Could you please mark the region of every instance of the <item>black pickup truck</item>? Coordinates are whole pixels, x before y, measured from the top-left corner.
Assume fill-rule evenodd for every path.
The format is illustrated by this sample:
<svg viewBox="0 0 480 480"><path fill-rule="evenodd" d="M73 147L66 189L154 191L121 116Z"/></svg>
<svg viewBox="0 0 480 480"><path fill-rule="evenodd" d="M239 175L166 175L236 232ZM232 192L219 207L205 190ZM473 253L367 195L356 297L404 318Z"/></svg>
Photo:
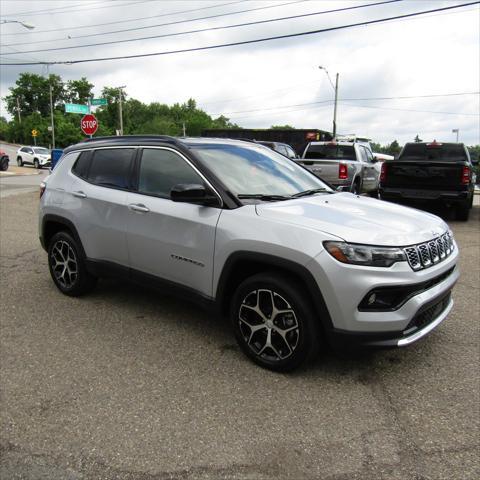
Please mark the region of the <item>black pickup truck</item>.
<svg viewBox="0 0 480 480"><path fill-rule="evenodd" d="M456 218L464 221L468 220L470 210L473 204L474 188L476 178L467 148L462 143L439 143L435 141L430 143L406 143L396 160L383 162L381 171L379 192L381 200L404 201L410 203L440 202L450 207L455 208Z"/></svg>

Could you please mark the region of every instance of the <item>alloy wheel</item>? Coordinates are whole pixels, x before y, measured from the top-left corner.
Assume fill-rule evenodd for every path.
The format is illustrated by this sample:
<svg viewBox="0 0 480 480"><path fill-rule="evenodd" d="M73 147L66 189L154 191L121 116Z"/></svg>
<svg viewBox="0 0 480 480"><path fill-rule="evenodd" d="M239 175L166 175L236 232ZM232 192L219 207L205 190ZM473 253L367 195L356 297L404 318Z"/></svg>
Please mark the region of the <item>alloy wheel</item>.
<svg viewBox="0 0 480 480"><path fill-rule="evenodd" d="M54 245L51 251L50 259L53 273L57 282L64 288L67 289L71 288L76 282L78 275L78 264L75 252L69 243L64 240L58 240Z"/></svg>
<svg viewBox="0 0 480 480"><path fill-rule="evenodd" d="M238 319L240 331L246 344L254 354L268 361L279 361L284 360L291 356L297 347L299 340L300 330L296 315L290 304L280 294L268 289L258 289L247 294L241 303L238 314Z"/></svg>

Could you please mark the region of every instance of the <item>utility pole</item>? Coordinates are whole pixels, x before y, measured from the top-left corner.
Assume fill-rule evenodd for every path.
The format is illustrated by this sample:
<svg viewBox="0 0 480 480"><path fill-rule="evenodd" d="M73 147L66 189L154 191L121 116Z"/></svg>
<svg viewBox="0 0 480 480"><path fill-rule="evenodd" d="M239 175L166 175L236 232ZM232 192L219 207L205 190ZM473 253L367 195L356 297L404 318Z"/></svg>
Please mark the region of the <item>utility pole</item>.
<svg viewBox="0 0 480 480"><path fill-rule="evenodd" d="M123 88L127 87L125 86L120 86L119 88L118 86L119 98L119 115L120 131L120 135L123 135L123 117L122 102Z"/></svg>
<svg viewBox="0 0 480 480"><path fill-rule="evenodd" d="M16 97L17 111L19 124L21 124L21 117L20 104L19 97Z"/></svg>
<svg viewBox="0 0 480 480"><path fill-rule="evenodd" d="M452 129L452 133L456 133L456 143L458 143L459 139L459 130L458 128L456 129Z"/></svg>
<svg viewBox="0 0 480 480"><path fill-rule="evenodd" d="M53 97L52 88L49 70L49 66L47 63L47 77L49 82L49 86L50 114L51 123L52 143L52 147L54 150L55 146L55 129L54 125L53 104Z"/></svg>
<svg viewBox="0 0 480 480"><path fill-rule="evenodd" d="M333 124L333 137L335 140L336 136L337 128L336 121L337 111L338 91L338 87L339 73L336 74L335 91L334 111Z"/></svg>

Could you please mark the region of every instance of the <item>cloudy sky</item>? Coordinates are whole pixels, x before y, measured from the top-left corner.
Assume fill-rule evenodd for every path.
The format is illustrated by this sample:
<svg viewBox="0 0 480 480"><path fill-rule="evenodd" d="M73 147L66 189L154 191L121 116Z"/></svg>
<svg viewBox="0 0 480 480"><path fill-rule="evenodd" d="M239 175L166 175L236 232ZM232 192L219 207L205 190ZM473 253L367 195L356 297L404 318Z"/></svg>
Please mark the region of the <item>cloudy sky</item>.
<svg viewBox="0 0 480 480"><path fill-rule="evenodd" d="M155 101L170 104L194 97L202 109L215 116L224 114L243 127L268 127L273 124L290 124L300 128L316 128L331 130L333 111L333 89L325 72L319 66L326 67L333 81L339 72L338 132L367 136L381 143L411 141L417 133L424 140L454 141L453 129L460 129L460 140L468 144L480 144L480 13L478 4L412 18L239 46L150 57L51 66L49 70L67 80L86 76L93 84L98 95L103 86L126 85L126 94L145 102ZM462 4L470 1L411 0L238 27L171 36L161 35L268 20L372 4L379 1L268 0L189 0L83 0L46 1L0 0L1 20L20 20L36 26L31 32L16 23L1 24L1 97L5 96L20 72L47 73L43 65L8 66L4 63L35 62L60 62L181 50L324 29ZM154 36L158 38L123 41ZM50 50L78 46L82 48Z"/></svg>

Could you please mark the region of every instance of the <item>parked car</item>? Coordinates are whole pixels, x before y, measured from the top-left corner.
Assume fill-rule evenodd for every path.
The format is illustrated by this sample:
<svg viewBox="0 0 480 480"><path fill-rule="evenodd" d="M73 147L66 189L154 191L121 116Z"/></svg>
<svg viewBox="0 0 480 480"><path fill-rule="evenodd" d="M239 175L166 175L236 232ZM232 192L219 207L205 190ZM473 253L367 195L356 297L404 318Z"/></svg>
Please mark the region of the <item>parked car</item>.
<svg viewBox="0 0 480 480"><path fill-rule="evenodd" d="M50 167L51 163L51 151L43 147L31 146L24 146L17 150L17 163L20 167L26 164L32 165L38 169L45 167Z"/></svg>
<svg viewBox="0 0 480 480"><path fill-rule="evenodd" d="M5 171L8 169L9 163L9 157L5 151L0 150L0 171Z"/></svg>
<svg viewBox="0 0 480 480"><path fill-rule="evenodd" d="M440 203L455 209L457 219L464 221L468 220L470 208L472 208L476 178L468 150L462 143L441 143L434 141L433 142L407 143L400 152L398 160L383 162L382 167L380 185L380 197L385 200L398 201L405 201L417 203Z"/></svg>
<svg viewBox="0 0 480 480"><path fill-rule="evenodd" d="M287 144L278 142L259 141L255 142L258 143L268 147L277 152L287 157L287 158L294 159L301 158L295 152L291 146Z"/></svg>
<svg viewBox="0 0 480 480"><path fill-rule="evenodd" d="M376 165L377 161L370 150L359 142L331 141L327 142L309 142L299 162L317 176L335 187L358 194L365 192L375 195L378 191L380 168Z"/></svg>
<svg viewBox="0 0 480 480"><path fill-rule="evenodd" d="M77 296L91 291L99 277L110 276L126 278L175 293L185 300L196 300L229 318L241 350L258 365L278 371L292 370L316 352L325 340L336 346L405 346L425 336L444 320L454 304L450 292L458 277L458 248L446 223L434 215L346 192L336 192L301 165L261 145L235 140L157 136L98 137L67 148L61 160L41 187L39 218L39 238L46 251L52 280L64 295Z"/></svg>

